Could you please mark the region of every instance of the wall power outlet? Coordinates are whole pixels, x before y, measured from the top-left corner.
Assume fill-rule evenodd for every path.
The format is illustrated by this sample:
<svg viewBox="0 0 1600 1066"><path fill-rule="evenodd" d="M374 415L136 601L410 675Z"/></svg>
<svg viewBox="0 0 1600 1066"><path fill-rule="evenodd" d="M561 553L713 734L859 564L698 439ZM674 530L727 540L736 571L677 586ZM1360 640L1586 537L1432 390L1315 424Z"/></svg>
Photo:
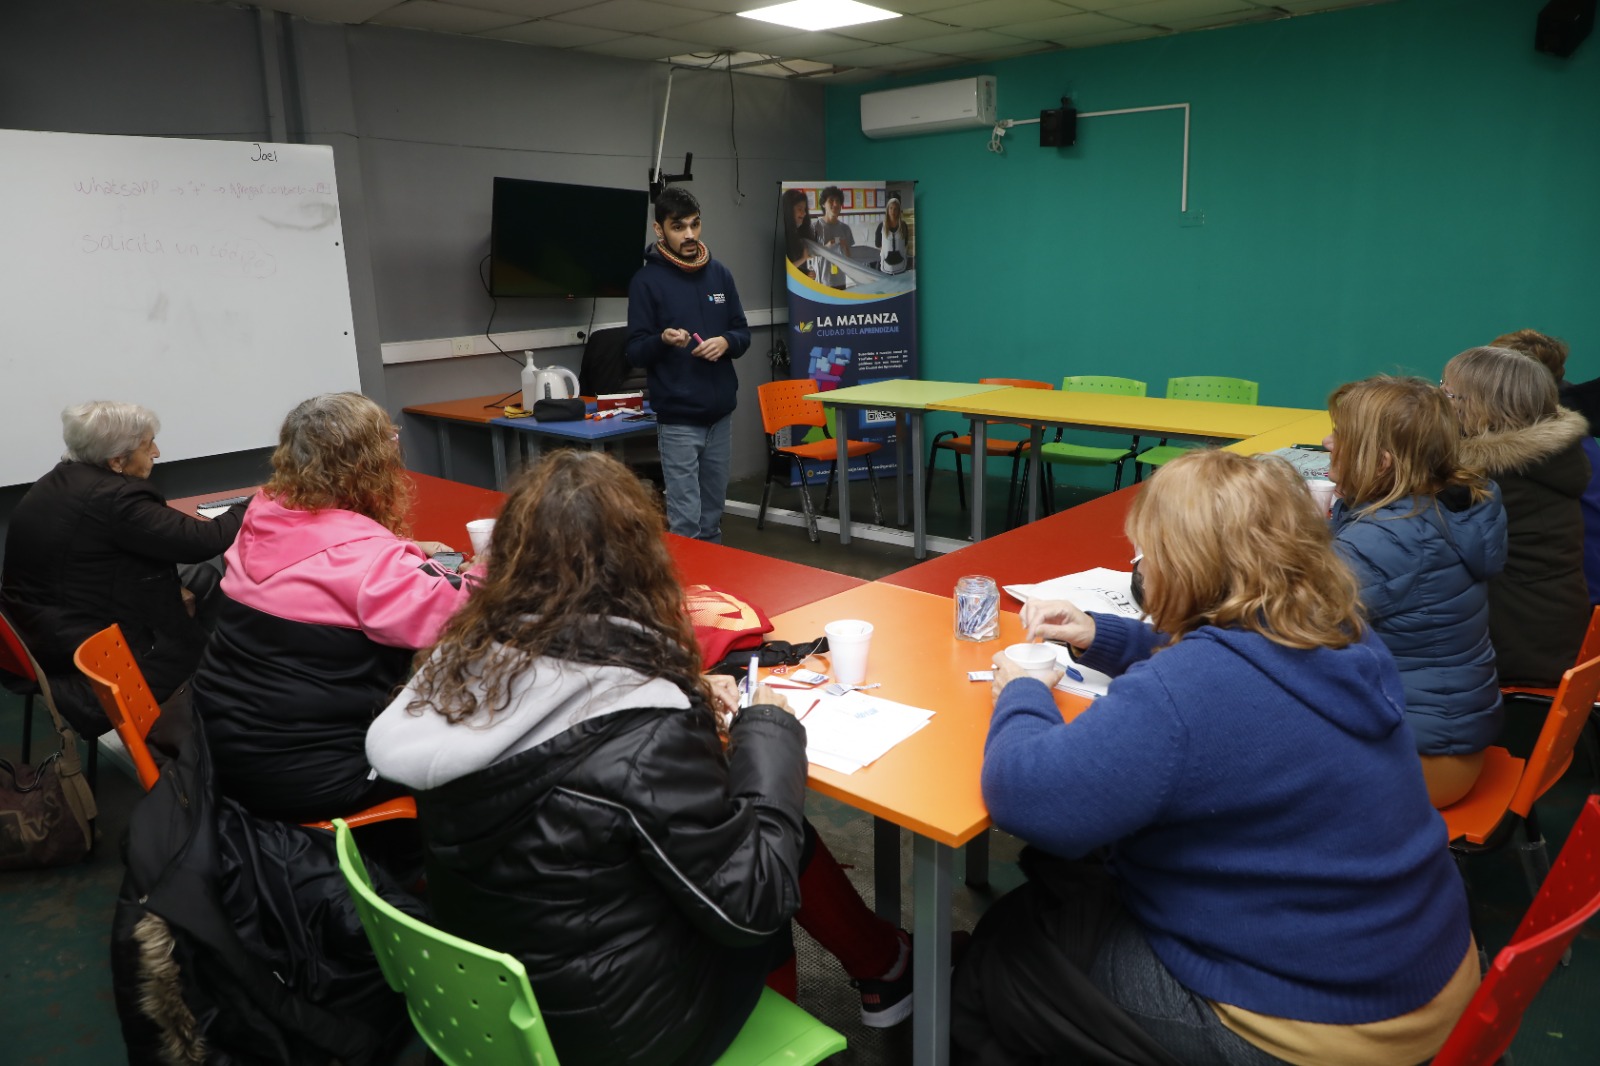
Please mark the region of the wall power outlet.
<svg viewBox="0 0 1600 1066"><path fill-rule="evenodd" d="M474 343L472 338L468 337L459 337L451 339L452 354L458 356L465 356L474 354Z"/></svg>

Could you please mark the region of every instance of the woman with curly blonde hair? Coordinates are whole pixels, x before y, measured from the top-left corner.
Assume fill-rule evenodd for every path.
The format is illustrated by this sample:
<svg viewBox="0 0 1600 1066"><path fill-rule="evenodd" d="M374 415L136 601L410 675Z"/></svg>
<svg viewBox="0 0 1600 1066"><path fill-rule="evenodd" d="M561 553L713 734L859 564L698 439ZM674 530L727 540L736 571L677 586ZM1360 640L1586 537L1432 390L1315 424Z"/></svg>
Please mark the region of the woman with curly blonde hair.
<svg viewBox="0 0 1600 1066"><path fill-rule="evenodd" d="M348 814L400 792L370 770L363 751L366 728L408 671L414 651L432 643L452 613L467 599L468 585L431 566L428 555L435 547L405 540L410 489L393 424L378 404L356 393L335 393L307 399L286 416L272 460L274 475L248 508L238 537L226 555L217 626L206 647L193 687L195 707L205 726L220 789L258 815L304 822Z"/></svg>
<svg viewBox="0 0 1600 1066"><path fill-rule="evenodd" d="M982 772L982 792L994 824L1030 842L1022 863L1031 880L986 912L952 984L953 1039L984 1063L1091 1060L1114 1048L1119 1062L1225 1066L1315 1062L1332 1066L1416 1063L1436 1053L1478 983L1464 890L1449 855L1443 824L1429 803L1393 658L1360 615L1357 581L1333 551L1328 525L1294 470L1282 461L1200 449L1161 467L1130 508L1125 532L1137 549L1149 624L1117 615L1087 614L1068 602L1029 602L1022 615L1032 637L1064 643L1081 663L1112 676L1107 693L1066 723L1046 683L1001 662Z"/></svg>

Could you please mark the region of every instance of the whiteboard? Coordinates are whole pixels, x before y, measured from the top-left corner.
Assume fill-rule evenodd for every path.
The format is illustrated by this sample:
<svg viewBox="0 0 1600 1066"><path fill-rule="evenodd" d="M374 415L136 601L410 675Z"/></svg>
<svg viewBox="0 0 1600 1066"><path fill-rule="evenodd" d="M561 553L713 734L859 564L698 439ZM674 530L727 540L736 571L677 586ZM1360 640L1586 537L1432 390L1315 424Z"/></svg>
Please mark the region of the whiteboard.
<svg viewBox="0 0 1600 1066"><path fill-rule="evenodd" d="M0 486L31 481L48 471L62 453L60 410L95 398L138 402L154 410L163 422L158 441L164 462L274 445L282 418L293 405L315 393L360 388L332 149L326 146L0 130Z"/></svg>

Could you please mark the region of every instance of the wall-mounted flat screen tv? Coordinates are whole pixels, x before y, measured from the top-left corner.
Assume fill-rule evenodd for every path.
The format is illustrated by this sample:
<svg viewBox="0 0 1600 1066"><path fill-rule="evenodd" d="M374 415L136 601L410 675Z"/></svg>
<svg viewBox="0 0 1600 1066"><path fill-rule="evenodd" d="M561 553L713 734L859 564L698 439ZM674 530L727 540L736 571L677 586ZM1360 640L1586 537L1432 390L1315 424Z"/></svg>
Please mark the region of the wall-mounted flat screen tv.
<svg viewBox="0 0 1600 1066"><path fill-rule="evenodd" d="M494 297L626 297L631 277L642 263L642 254L650 239L648 195L646 191L498 177L494 178L489 289Z"/></svg>

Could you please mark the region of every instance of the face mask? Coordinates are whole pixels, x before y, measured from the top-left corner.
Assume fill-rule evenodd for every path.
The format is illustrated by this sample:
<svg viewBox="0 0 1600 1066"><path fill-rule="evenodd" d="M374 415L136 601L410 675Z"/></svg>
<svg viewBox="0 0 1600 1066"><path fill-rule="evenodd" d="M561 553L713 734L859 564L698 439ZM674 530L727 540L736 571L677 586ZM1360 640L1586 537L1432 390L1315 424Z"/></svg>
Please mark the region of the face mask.
<svg viewBox="0 0 1600 1066"><path fill-rule="evenodd" d="M1142 560L1142 553L1138 553L1131 562L1131 575L1130 594L1135 606L1144 612L1144 582L1140 564Z"/></svg>

